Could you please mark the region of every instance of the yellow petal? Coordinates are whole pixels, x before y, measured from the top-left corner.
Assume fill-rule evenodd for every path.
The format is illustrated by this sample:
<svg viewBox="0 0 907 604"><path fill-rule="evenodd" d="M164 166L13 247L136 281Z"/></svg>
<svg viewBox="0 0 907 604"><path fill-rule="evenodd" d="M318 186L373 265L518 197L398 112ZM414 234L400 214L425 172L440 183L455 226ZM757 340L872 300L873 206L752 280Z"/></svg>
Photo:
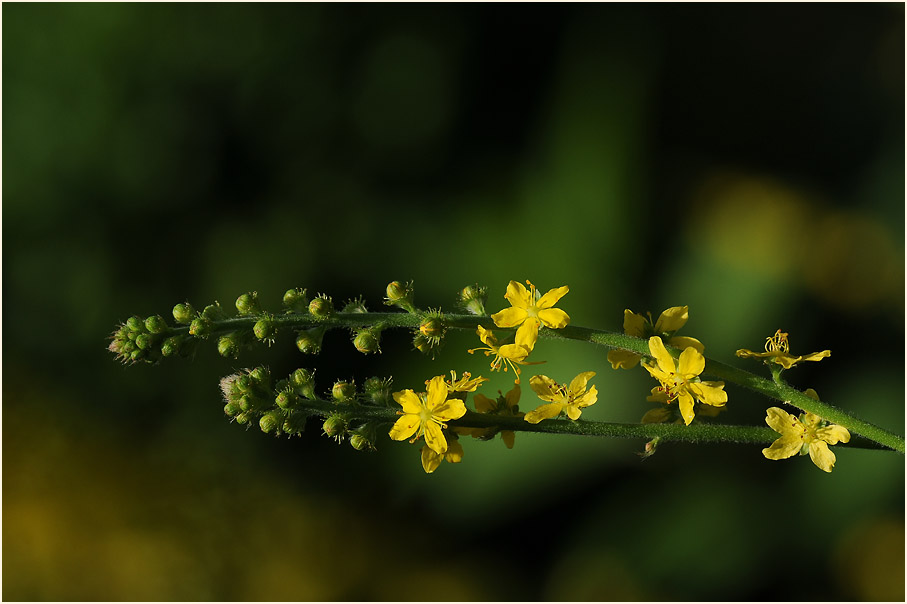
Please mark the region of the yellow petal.
<svg viewBox="0 0 907 604"><path fill-rule="evenodd" d="M801 450L802 442L799 438L790 436L784 436L774 441L771 446L762 450L763 455L768 459L775 460L787 459L797 454Z"/></svg>
<svg viewBox="0 0 907 604"><path fill-rule="evenodd" d="M521 389L519 384L515 384L513 388L504 395L506 404L509 409L513 409L517 407L521 396Z"/></svg>
<svg viewBox="0 0 907 604"><path fill-rule="evenodd" d="M761 358L775 356L775 353L771 352L756 352L746 349L740 349L735 352L737 357L744 358Z"/></svg>
<svg viewBox="0 0 907 604"><path fill-rule="evenodd" d="M515 281L511 281L508 285L507 290L504 297L509 301L513 307L526 309L531 305L530 292L520 283Z"/></svg>
<svg viewBox="0 0 907 604"><path fill-rule="evenodd" d="M477 333L479 336L481 341L487 346L492 347L496 347L497 342L491 330L487 330L483 327L480 324L477 328Z"/></svg>
<svg viewBox="0 0 907 604"><path fill-rule="evenodd" d="M532 424L537 424L543 420L553 418L560 414L566 403L550 403L548 404L542 405L524 416L524 420Z"/></svg>
<svg viewBox="0 0 907 604"><path fill-rule="evenodd" d="M623 325L625 334L628 335L641 338L645 337L645 330L646 320L644 316L634 313L629 309L625 309L624 314L624 320Z"/></svg>
<svg viewBox="0 0 907 604"><path fill-rule="evenodd" d="M694 376L698 376L704 369L705 365L705 359L701 353L694 348L688 347L680 354L677 372L687 378Z"/></svg>
<svg viewBox="0 0 907 604"><path fill-rule="evenodd" d="M832 424L816 431L816 436L830 445L834 445L840 442L847 443L850 439L850 434L848 430L842 426Z"/></svg>
<svg viewBox="0 0 907 604"><path fill-rule="evenodd" d="M563 286L558 288L554 288L550 290L539 299L536 303L536 307L540 309L549 309L555 305L557 301L569 292L569 286ZM541 313L539 313L540 317Z"/></svg>
<svg viewBox="0 0 907 604"><path fill-rule="evenodd" d="M679 409L685 424L689 425L694 418L694 401L692 396L688 393L684 391L681 391L678 398Z"/></svg>
<svg viewBox="0 0 907 604"><path fill-rule="evenodd" d="M726 404L728 399L727 393L723 390L724 384L721 382L702 382L688 384L688 388L698 400L707 405L718 406L722 406Z"/></svg>
<svg viewBox="0 0 907 604"><path fill-rule="evenodd" d="M437 376L432 378L427 387L426 406L429 410L432 410L444 403L449 393L447 386L444 380L444 376Z"/></svg>
<svg viewBox="0 0 907 604"><path fill-rule="evenodd" d="M808 428L814 428L818 426L823 419L818 416L809 412L804 412L801 418L801 422Z"/></svg>
<svg viewBox="0 0 907 604"><path fill-rule="evenodd" d="M508 449L512 449L514 445L515 439L515 433L512 431L506 430L501 432L501 437Z"/></svg>
<svg viewBox="0 0 907 604"><path fill-rule="evenodd" d="M432 416L437 419L443 422L456 419L463 417L467 410L463 401L459 399L453 398L446 401L434 409Z"/></svg>
<svg viewBox="0 0 907 604"><path fill-rule="evenodd" d="M559 384L549 377L544 375L537 375L530 378L530 386L535 393L543 400L553 402L562 398L562 396L559 391Z"/></svg>
<svg viewBox="0 0 907 604"><path fill-rule="evenodd" d="M668 404L669 403L667 394L664 390L659 387L653 387L651 390L651 395L646 398L647 402L655 402L659 403Z"/></svg>
<svg viewBox="0 0 907 604"><path fill-rule="evenodd" d="M796 363L802 360L802 357L795 357L786 353L778 352L771 353L767 352L762 356L770 356L772 362L779 364L786 369L789 369L796 365Z"/></svg>
<svg viewBox="0 0 907 604"><path fill-rule="evenodd" d="M494 405L494 401L486 396L480 393L474 395L474 405L477 412L482 413L489 413Z"/></svg>
<svg viewBox="0 0 907 604"><path fill-rule="evenodd" d="M496 326L504 328L510 328L521 324L528 316L527 311L523 308L515 307L512 307L501 310L500 312L496 313L491 316Z"/></svg>
<svg viewBox="0 0 907 604"><path fill-rule="evenodd" d="M766 410L767 415L765 420L768 426L777 432L783 435L795 435L799 439L799 435L802 434L802 428L799 428L800 423L798 419L791 414L778 407L772 407Z"/></svg>
<svg viewBox="0 0 907 604"><path fill-rule="evenodd" d="M458 440L454 440L449 443L449 445L444 457L447 462L454 463L459 463L463 460L464 451L462 446Z"/></svg>
<svg viewBox="0 0 907 604"><path fill-rule="evenodd" d="M676 366L673 359L667 351L660 337L654 336L649 339L649 347L651 354L655 359L659 367L663 373L668 374L672 373L676 371Z"/></svg>
<svg viewBox="0 0 907 604"><path fill-rule="evenodd" d="M575 421L581 416L582 410L578 405L574 404L569 404L565 406L565 410L567 415L570 419Z"/></svg>
<svg viewBox="0 0 907 604"><path fill-rule="evenodd" d="M408 389L403 391L393 393L394 400L402 406L404 414L419 414L422 408L422 404L418 396L414 392L413 390Z"/></svg>
<svg viewBox="0 0 907 604"><path fill-rule="evenodd" d="M516 344L509 344L500 347L497 351L497 355L503 358L512 360L518 363L524 360L530 352L528 348L524 346Z"/></svg>
<svg viewBox="0 0 907 604"><path fill-rule="evenodd" d="M704 346L700 341L695 338L683 336L676 336L668 339L668 344L676 348L683 350L686 348L691 347L702 353L704 352Z"/></svg>
<svg viewBox="0 0 907 604"><path fill-rule="evenodd" d="M811 388L809 388L804 391L804 393L806 396L818 401L820 400L818 395L816 391Z"/></svg>
<svg viewBox="0 0 907 604"><path fill-rule="evenodd" d="M611 364L613 369L617 369L621 368L626 369L631 369L637 365L642 357L639 354L624 350L615 349L608 351L607 359Z"/></svg>
<svg viewBox="0 0 907 604"><path fill-rule="evenodd" d="M549 308L538 311L538 317L545 326L554 329L561 329L569 324L570 318L566 312L560 309L554 308Z"/></svg>
<svg viewBox="0 0 907 604"><path fill-rule="evenodd" d="M835 464L836 458L835 454L831 451L826 443L817 439L809 444L809 455L816 466L826 472L831 472Z"/></svg>
<svg viewBox="0 0 907 604"><path fill-rule="evenodd" d="M438 454L444 454L448 448L448 444L446 439L439 424L433 421L426 422L424 429L425 444Z"/></svg>
<svg viewBox="0 0 907 604"><path fill-rule="evenodd" d="M672 333L680 329L688 321L688 306L678 306L669 308L662 312L655 325L655 331L658 333Z"/></svg>
<svg viewBox="0 0 907 604"><path fill-rule="evenodd" d="M421 449L421 460L423 469L427 473L432 473L440 466L441 460L441 456L427 446L423 446Z"/></svg>
<svg viewBox="0 0 907 604"><path fill-rule="evenodd" d="M389 432L389 436L394 440L402 441L408 439L416 433L420 425L420 419L418 415L406 414L397 419L394 425Z"/></svg>
<svg viewBox="0 0 907 604"><path fill-rule="evenodd" d="M529 318L518 329L515 336L515 344L526 348L530 351L532 351L538 338L539 320L534 318Z"/></svg>
<svg viewBox="0 0 907 604"><path fill-rule="evenodd" d="M597 400L597 390L595 386L592 386L591 388L580 396L575 398L574 402L577 406L581 408L590 406L594 404Z"/></svg>
<svg viewBox="0 0 907 604"><path fill-rule="evenodd" d="M662 423L669 420L672 416L672 412L670 408L665 406L656 408L650 410L642 417L641 422L643 424Z"/></svg>
<svg viewBox="0 0 907 604"><path fill-rule="evenodd" d="M568 391L573 397L578 396L585 391L589 379L590 379L597 374L593 371L587 371L579 374L571 381Z"/></svg>
<svg viewBox="0 0 907 604"><path fill-rule="evenodd" d="M832 351L828 350L824 350L824 351L812 353L799 357L799 361L819 361L825 358L830 357Z"/></svg>
<svg viewBox="0 0 907 604"><path fill-rule="evenodd" d="M641 364L643 368L647 370L650 374L653 377L663 384L673 384L673 380L671 374L673 372L667 373L665 372L659 367L653 363L643 361Z"/></svg>

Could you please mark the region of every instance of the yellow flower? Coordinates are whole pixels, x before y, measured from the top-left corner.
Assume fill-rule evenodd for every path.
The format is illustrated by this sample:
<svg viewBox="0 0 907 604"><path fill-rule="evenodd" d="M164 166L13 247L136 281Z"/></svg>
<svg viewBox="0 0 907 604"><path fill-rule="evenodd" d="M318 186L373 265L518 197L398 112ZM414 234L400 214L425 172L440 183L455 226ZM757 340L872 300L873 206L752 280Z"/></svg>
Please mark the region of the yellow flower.
<svg viewBox="0 0 907 604"><path fill-rule="evenodd" d="M816 466L826 472L831 472L836 460L835 454L829 449L829 445L834 445L840 442L847 443L850 439L850 433L846 428L833 424L829 424L814 414L806 412L797 417L777 407L772 407L767 410L766 423L782 436L761 452L765 457L772 460L779 460L789 458L798 453L802 455L808 453ZM808 389L805 394L818 401L818 396L813 389Z"/></svg>
<svg viewBox="0 0 907 604"><path fill-rule="evenodd" d="M656 335L665 339L669 345L682 349L693 347L702 354L704 347L700 341L694 338L681 336L674 337L673 334L686 324L689 316L688 306L678 306L669 308L662 312L657 321L653 324L650 312L647 318L628 309L624 310L624 334L631 336L645 339ZM641 355L630 351L615 349L608 352L608 359L614 369L631 369L639 363Z"/></svg>
<svg viewBox="0 0 907 604"><path fill-rule="evenodd" d="M656 379L661 383L661 389L666 393L668 403L678 400L680 412L685 424L689 425L694 417L694 399L711 406L723 406L727 401L727 393L723 390L724 382L701 381L697 376L704 370L705 360L702 354L693 347L687 347L681 354L677 364L667 351L660 337L654 336L649 339L649 349L656 362L646 361L642 366Z"/></svg>
<svg viewBox="0 0 907 604"><path fill-rule="evenodd" d="M451 377L450 381L444 380L450 394L474 392L482 383L489 380L480 376L472 380L470 372L464 372L458 381L455 371L451 370Z"/></svg>
<svg viewBox="0 0 907 604"><path fill-rule="evenodd" d="M743 358L768 358L767 362L773 362L779 364L785 369L789 369L798 363L804 361L819 361L831 355L831 350L826 350L801 356L794 356L789 353L788 333L783 333L779 328L774 335L766 339L765 349L765 353L758 353L745 349L736 350L736 356Z"/></svg>
<svg viewBox="0 0 907 604"><path fill-rule="evenodd" d="M481 393L474 395L475 408L478 413L497 415L508 417L523 417L518 405L521 394L520 384L515 384L513 388L505 395L499 391L499 395L494 401ZM498 432L498 428L454 428L459 433L466 434L482 440L489 440ZM502 430L501 437L508 449L513 449L515 435L512 430Z"/></svg>
<svg viewBox="0 0 907 604"><path fill-rule="evenodd" d="M395 400L404 409L397 414L401 415L388 434L392 439L400 441L412 437L411 443L424 434L426 445L438 454L443 454L447 451L448 443L442 431L447 426L444 422L462 417L467 412L463 402L457 399L448 399L448 389L443 376L436 376L428 384L427 393L417 393L408 389L393 394Z"/></svg>
<svg viewBox="0 0 907 604"><path fill-rule="evenodd" d="M492 315L496 327L510 328L519 326L518 333L523 331L526 340L530 339L535 342L540 324L553 329L559 329L565 327L571 320L565 311L553 307L559 299L569 292L569 286L564 286L550 290L542 296L534 285L527 280L530 289L515 281L510 281L505 296L512 306Z"/></svg>
<svg viewBox="0 0 907 604"><path fill-rule="evenodd" d="M442 458L451 463L461 463L464 453L462 446L457 440L452 440L449 445L448 449L443 453L439 453L427 446L423 446L420 451L422 467L426 473L433 473L440 465Z"/></svg>
<svg viewBox="0 0 907 604"><path fill-rule="evenodd" d="M580 374L573 379L569 386L559 384L547 376L541 375L533 376L530 380L530 385L541 400L548 401L548 404L542 405L524 416L525 421L534 424L557 416L564 411L571 420L579 419L583 408L590 406L597 401L597 389L593 385L587 392L586 388L588 380L595 376L595 372L587 371Z"/></svg>
<svg viewBox="0 0 907 604"><path fill-rule="evenodd" d="M518 330L513 344L500 345L491 330L487 330L480 325L476 328L480 339L487 346L468 350L470 354L478 350L485 351L486 356L495 355L490 365L492 371L502 370L507 371L508 367L512 369L516 376L515 383L519 383L520 369L515 365L539 364L524 361L534 347L535 339L528 333Z"/></svg>
<svg viewBox="0 0 907 604"><path fill-rule="evenodd" d="M660 386L651 388L651 395L647 397L646 401L657 403L661 403L663 406L649 410L641 419L641 424L660 423L667 422L675 417L674 408L668 406L671 402L668 398L667 392ZM726 410L725 406L717 407L702 404L697 401L694 405L694 411L696 415L711 417L715 417L720 413ZM683 419L677 418L675 423L682 423Z"/></svg>

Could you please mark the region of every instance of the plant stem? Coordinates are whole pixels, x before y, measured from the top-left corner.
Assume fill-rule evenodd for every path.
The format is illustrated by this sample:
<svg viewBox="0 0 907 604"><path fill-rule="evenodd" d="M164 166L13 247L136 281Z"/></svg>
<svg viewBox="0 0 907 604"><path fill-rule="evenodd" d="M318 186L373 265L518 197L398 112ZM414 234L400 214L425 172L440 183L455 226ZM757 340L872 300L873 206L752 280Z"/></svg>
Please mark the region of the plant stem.
<svg viewBox="0 0 907 604"><path fill-rule="evenodd" d="M811 398L784 383L778 383L709 358L703 373L744 387L814 414L828 421L842 426L883 446L901 453L905 452L904 438L858 418L831 405ZM419 328L423 313L389 312L370 312L366 313L338 313L327 319L316 319L309 314L288 314L275 316L274 321L279 328L302 329L317 326L334 328L371 326L381 322L386 328ZM650 358L648 342L643 339L596 329L569 325L559 330L543 328L539 331L539 338L585 341L608 348L625 350ZM448 328L475 330L477 325L500 331L514 331L513 329L497 328L490 317L481 317L465 314L444 314L444 323ZM252 328L258 317L237 317L215 322L211 334L216 335ZM691 431L693 426L675 428L659 425L634 427L646 429L638 434L663 435L658 430ZM188 327L171 328L170 336L188 333ZM678 349L665 346L674 356L680 355ZM767 428L750 428L750 430L766 430L772 434L777 434ZM697 438L692 433L688 440Z"/></svg>

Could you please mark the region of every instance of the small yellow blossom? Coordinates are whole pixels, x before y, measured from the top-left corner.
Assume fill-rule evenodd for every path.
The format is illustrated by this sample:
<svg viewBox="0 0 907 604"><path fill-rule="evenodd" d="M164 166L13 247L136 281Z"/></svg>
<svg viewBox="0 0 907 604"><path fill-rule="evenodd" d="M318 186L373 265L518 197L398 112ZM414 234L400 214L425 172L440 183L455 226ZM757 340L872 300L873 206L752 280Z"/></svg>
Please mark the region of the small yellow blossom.
<svg viewBox="0 0 907 604"><path fill-rule="evenodd" d="M462 446L459 441L454 439L449 444L448 448L443 454L438 452L427 446L423 446L420 451L422 467L426 473L433 473L441 464L442 458L451 463L461 463L464 453Z"/></svg>
<svg viewBox="0 0 907 604"><path fill-rule="evenodd" d="M541 375L533 376L530 380L530 385L541 400L548 401L548 404L542 405L524 416L524 420L534 425L544 420L554 418L564 411L571 420L576 420L580 417L583 408L590 406L597 401L597 388L593 386L587 390L586 387L589 380L597 374L592 371L587 371L580 374L573 379L569 386L559 384L547 376Z"/></svg>
<svg viewBox="0 0 907 604"><path fill-rule="evenodd" d="M689 316L688 306L677 306L666 309L653 324L651 313L647 313L648 317L635 313L629 309L624 310L624 334L631 336L645 339L656 335L664 338L670 346L682 349L693 347L701 353L704 352L704 347L700 341L692 337L676 336L672 335L686 324ZM642 355L626 350L615 349L608 352L608 359L614 369L631 369L639 363Z"/></svg>
<svg viewBox="0 0 907 604"><path fill-rule="evenodd" d="M808 453L816 466L826 472L832 472L836 459L835 454L829 449L829 445L834 445L840 442L847 443L850 439L850 432L844 427L826 422L814 414L806 412L797 417L777 407L772 407L767 410L766 423L782 436L761 452L765 457L772 460L788 459L798 453L802 455ZM818 401L818 396L813 389L808 389L805 394Z"/></svg>
<svg viewBox="0 0 907 604"><path fill-rule="evenodd" d="M693 347L687 347L681 354L677 364L666 349L660 337L654 336L649 339L649 348L655 363L649 361L643 362L643 366L653 377L659 381L669 403L678 400L680 412L685 424L689 425L695 416L694 407L694 400L713 406L724 406L727 401L727 393L723 390L724 382L701 381L698 377L705 367L705 360L702 354Z"/></svg>
<svg viewBox="0 0 907 604"><path fill-rule="evenodd" d="M736 356L743 358L768 358L767 362L773 362L780 365L785 369L789 369L798 363L804 361L819 361L831 355L831 350L826 350L799 356L790 355L789 350L788 333L784 333L779 328L774 335L766 339L765 349L765 353L758 353L745 349L736 350Z"/></svg>
<svg viewBox="0 0 907 604"><path fill-rule="evenodd" d="M489 380L480 376L472 380L470 372L464 372L458 381L455 371L451 370L451 380L444 380L450 394L474 392L482 383Z"/></svg>
<svg viewBox="0 0 907 604"><path fill-rule="evenodd" d="M675 418L674 407L670 407L670 401L667 393L663 387L660 386L651 388L651 395L647 397L647 401L655 403L661 403L662 406L649 410L641 419L641 424L660 423L664 423ZM694 413L698 416L716 417L720 413L726 410L725 406L718 407L714 407L710 405L705 405L697 401L694 405ZM683 418L677 418L675 423L683 423Z"/></svg>
<svg viewBox="0 0 907 604"><path fill-rule="evenodd" d="M525 361L535 345L535 339L528 333L518 330L516 334L515 343L502 345L498 343L492 331L484 329L480 324L476 329L480 339L486 346L468 350L470 354L478 350L485 351L486 356L495 356L490 365L492 371L502 370L506 372L510 367L516 375L515 383L520 383L519 376L521 372L516 365L540 364Z"/></svg>
<svg viewBox="0 0 907 604"><path fill-rule="evenodd" d="M502 328L510 328L519 326L518 332L524 332L524 340L535 342L540 324L553 329L559 329L568 325L570 319L565 311L553 307L560 299L569 292L569 286L564 286L549 290L546 294L542 295L531 282L527 281L530 289L515 281L510 281L505 296L512 306L492 315L495 325Z"/></svg>
<svg viewBox="0 0 907 604"><path fill-rule="evenodd" d="M521 394L520 384L515 384L513 388L504 395L499 390L499 396L493 400L480 393L474 396L475 409L478 413L496 415L507 417L523 417L523 413L519 411L519 401ZM489 440L499 431L496 427L488 428L454 428L458 433L469 435L482 440ZM501 437L508 449L513 449L515 437L513 430L501 430Z"/></svg>
<svg viewBox="0 0 907 604"><path fill-rule="evenodd" d="M390 430L389 435L393 440L401 441L411 437L413 442L424 434L426 445L438 454L444 454L447 450L448 444L442 430L447 425L443 422L461 418L467 412L464 403L458 399L448 399L448 389L443 376L436 376L429 382L426 393L417 394L412 390L407 389L393 394L395 400L404 409L397 414L401 416Z"/></svg>

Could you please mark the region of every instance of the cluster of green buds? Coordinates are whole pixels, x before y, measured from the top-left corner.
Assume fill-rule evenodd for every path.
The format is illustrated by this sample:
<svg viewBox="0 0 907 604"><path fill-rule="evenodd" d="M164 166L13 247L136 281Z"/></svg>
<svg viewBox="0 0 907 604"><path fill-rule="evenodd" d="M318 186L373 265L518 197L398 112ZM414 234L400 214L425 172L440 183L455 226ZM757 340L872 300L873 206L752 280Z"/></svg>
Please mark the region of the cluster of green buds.
<svg viewBox="0 0 907 604"><path fill-rule="evenodd" d="M142 361L155 363L163 357L177 355L186 357L191 355L195 347L195 339L181 335L171 335L169 326L161 315L155 315L144 319L138 316L133 316L117 327L111 337L111 341L108 348L121 362L129 364Z"/></svg>
<svg viewBox="0 0 907 604"><path fill-rule="evenodd" d="M373 450L379 433L378 426L387 422L384 417L392 402L391 378L369 378L359 390L354 381L336 381L325 397L319 397L316 392L314 372L303 368L298 369L285 378L274 383L269 370L263 366L238 372L222 379L220 385L225 402L224 413L241 425L250 426L257 421L259 428L266 434L294 436L301 434L309 417L323 417L322 433L340 442L347 439L356 450ZM382 409L384 414L373 412Z"/></svg>

